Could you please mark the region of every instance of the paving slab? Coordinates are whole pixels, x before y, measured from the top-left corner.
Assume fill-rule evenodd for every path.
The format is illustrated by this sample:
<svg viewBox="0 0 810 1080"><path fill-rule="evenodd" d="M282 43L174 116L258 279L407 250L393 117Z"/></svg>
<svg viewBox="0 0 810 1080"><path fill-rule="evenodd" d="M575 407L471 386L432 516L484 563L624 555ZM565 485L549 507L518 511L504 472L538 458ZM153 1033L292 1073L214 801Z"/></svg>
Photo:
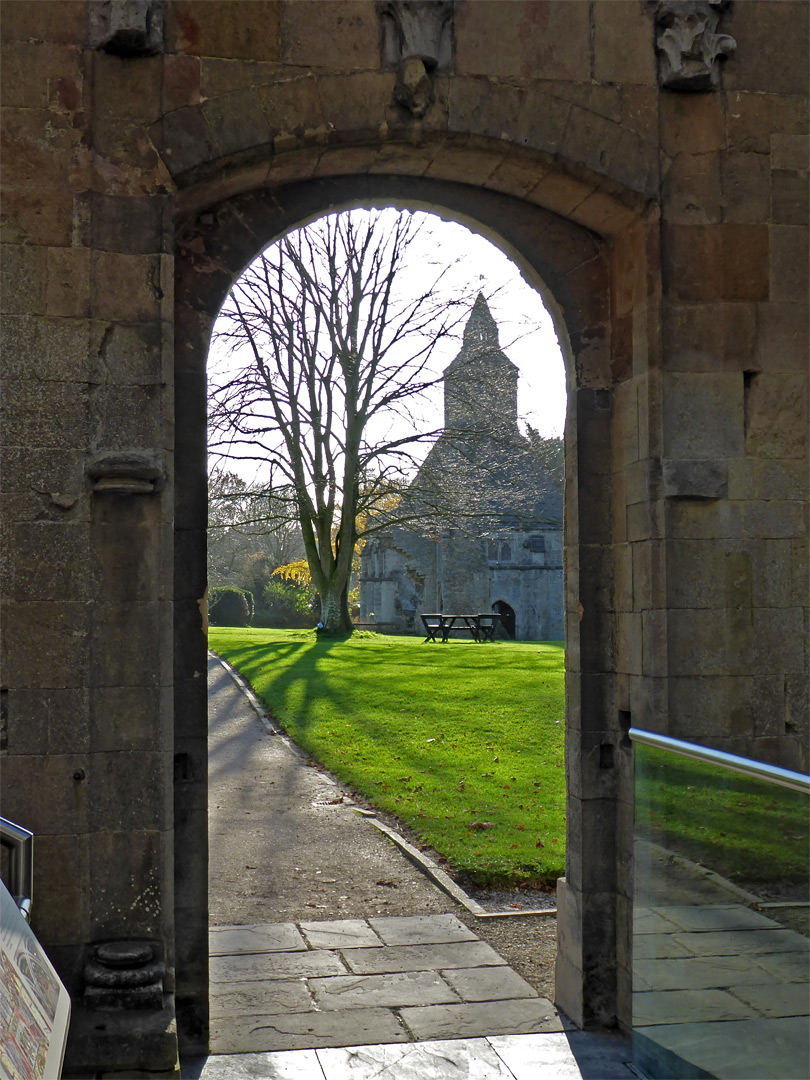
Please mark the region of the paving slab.
<svg viewBox="0 0 810 1080"><path fill-rule="evenodd" d="M643 1028L648 1025L684 1024L700 1020L711 1021L727 1021L754 1018L758 1015L751 1007L723 989L705 989L701 990L677 990L633 993L633 1026Z"/></svg>
<svg viewBox="0 0 810 1080"><path fill-rule="evenodd" d="M509 967L478 967L462 969L448 969L442 975L463 1001L474 1002L524 998L535 998L539 996L536 990L525 980Z"/></svg>
<svg viewBox="0 0 810 1080"><path fill-rule="evenodd" d="M807 983L789 983L782 985L771 982L763 985L736 985L729 988L732 993L765 1017L798 1017L810 1015L810 989Z"/></svg>
<svg viewBox="0 0 810 1080"><path fill-rule="evenodd" d="M202 1062L185 1063L181 1064L181 1077L185 1080L326 1080L314 1048L292 1051L211 1055Z"/></svg>
<svg viewBox="0 0 810 1080"><path fill-rule="evenodd" d="M325 950L311 950L306 952L283 952L271 954L243 955L211 957L209 965L209 976L212 984L260 981L298 977L315 977L345 974L346 969L336 953Z"/></svg>
<svg viewBox="0 0 810 1080"><path fill-rule="evenodd" d="M415 1039L419 1040L490 1035L530 1033L561 1030L563 1026L551 1003L543 998L490 1002L481 1002L440 1005L400 1009L400 1015Z"/></svg>
<svg viewBox="0 0 810 1080"><path fill-rule="evenodd" d="M365 920L357 919L347 920L326 920L318 922L304 922L299 924L308 941L312 947L317 949L344 948L377 947L381 946L381 939L371 928Z"/></svg>
<svg viewBox="0 0 810 1080"><path fill-rule="evenodd" d="M692 931L729 930L761 930L780 929L779 924L742 904L735 905L697 906L684 905L670 906L659 906L653 911L682 930Z"/></svg>
<svg viewBox="0 0 810 1080"><path fill-rule="evenodd" d="M805 1018L747 1020L726 1022L699 1022L680 1025L655 1026L644 1029L644 1035L656 1044L663 1046L688 1062L697 1063L704 1071L720 1080L762 1080L767 1077L783 1080L807 1080L810 1057L810 1028Z"/></svg>
<svg viewBox="0 0 810 1080"><path fill-rule="evenodd" d="M631 1059L631 1046L624 1038L577 1032L551 1032L538 1034L503 1036L490 1036L488 1040L517 1080L631 1080L635 1075L625 1064Z"/></svg>
<svg viewBox="0 0 810 1080"><path fill-rule="evenodd" d="M761 983L770 981L764 970L753 965L746 956L722 956L696 957L682 958L633 959L634 989L649 989L660 990L726 988L732 984Z"/></svg>
<svg viewBox="0 0 810 1080"><path fill-rule="evenodd" d="M341 955L352 971L361 974L366 974L426 970L439 970L483 966L505 965L505 961L491 946L482 941L465 941L429 945L389 946L375 949L371 948L341 950Z"/></svg>
<svg viewBox="0 0 810 1080"><path fill-rule="evenodd" d="M451 1040L391 1046L384 1045L361 1047L350 1050L342 1049L322 1050L318 1052L319 1061L327 1078L350 1078L354 1080L461 1080L514 1080L513 1074L485 1038L473 1040Z"/></svg>
<svg viewBox="0 0 810 1080"><path fill-rule="evenodd" d="M744 955L754 953L783 953L795 952L804 953L807 957L810 943L791 930L775 929L727 931L683 932L672 935L673 940L684 946L694 955Z"/></svg>
<svg viewBox="0 0 810 1080"><path fill-rule="evenodd" d="M458 997L436 971L419 971L372 975L352 975L310 980L309 985L319 1008L326 1010L367 1008L372 1005L394 1007L438 1004L459 1001Z"/></svg>
<svg viewBox="0 0 810 1080"><path fill-rule="evenodd" d="M662 909L658 908L653 909L638 907L634 907L633 916L633 935L671 932L683 927L679 927L661 914Z"/></svg>
<svg viewBox="0 0 810 1080"><path fill-rule="evenodd" d="M757 956L751 958L752 964L774 977L774 981L783 982L799 982L807 984L810 970L806 951L755 955Z"/></svg>
<svg viewBox="0 0 810 1080"><path fill-rule="evenodd" d="M223 1020L245 1016L304 1012L316 1008L304 979L290 980L275 979L231 984L219 988L210 998L211 1019Z"/></svg>
<svg viewBox="0 0 810 1080"><path fill-rule="evenodd" d="M372 917L368 921L386 945L404 945L440 943L477 940L477 936L454 916L450 914L438 914L407 917Z"/></svg>
<svg viewBox="0 0 810 1080"><path fill-rule="evenodd" d="M676 940L672 932L666 933L649 933L636 937L634 934L633 945L633 953L634 959L645 959L689 957L695 955L684 944Z"/></svg>
<svg viewBox="0 0 810 1080"><path fill-rule="evenodd" d="M211 1028L211 1045L214 1053L221 1047L228 1049L236 1043L247 1052L372 1044L374 1039L381 1039L385 1042L408 1042L409 1036L393 1011L382 1008L366 1008L267 1016L255 1016L232 1020L213 1022Z"/></svg>
<svg viewBox="0 0 810 1080"><path fill-rule="evenodd" d="M209 952L210 956L304 950L308 947L294 923L277 923L275 924L254 924L239 926L215 926L209 930Z"/></svg>

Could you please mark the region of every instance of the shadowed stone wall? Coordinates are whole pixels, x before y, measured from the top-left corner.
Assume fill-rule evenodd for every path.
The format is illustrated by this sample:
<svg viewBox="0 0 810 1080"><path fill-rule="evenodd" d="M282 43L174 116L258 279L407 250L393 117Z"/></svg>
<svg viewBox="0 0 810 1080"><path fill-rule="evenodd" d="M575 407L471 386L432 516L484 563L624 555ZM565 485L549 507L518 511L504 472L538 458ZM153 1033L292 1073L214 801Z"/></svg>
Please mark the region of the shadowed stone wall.
<svg viewBox="0 0 810 1080"><path fill-rule="evenodd" d="M794 767L807 764L807 3L748 0L722 11L718 30L736 44L707 76L690 58L656 56L670 7L636 2L458 2L431 61L424 46L407 56L371 1L126 4L134 25L111 25L108 4L8 1L3 4L3 578L2 754L3 813L37 832L34 925L75 997L75 1018L68 1062L75 1071L170 1067L176 1050L174 1016L186 1050L207 1044L205 637L205 363L210 327L231 281L262 247L286 229L335 206L372 201L434 208L481 231L518 258L556 316L568 366L566 526L568 869L560 900L559 1004L579 1022L628 1022L633 762L624 734L630 723ZM151 943L162 977L163 1008L96 1014L84 1009L85 965L106 940Z"/></svg>

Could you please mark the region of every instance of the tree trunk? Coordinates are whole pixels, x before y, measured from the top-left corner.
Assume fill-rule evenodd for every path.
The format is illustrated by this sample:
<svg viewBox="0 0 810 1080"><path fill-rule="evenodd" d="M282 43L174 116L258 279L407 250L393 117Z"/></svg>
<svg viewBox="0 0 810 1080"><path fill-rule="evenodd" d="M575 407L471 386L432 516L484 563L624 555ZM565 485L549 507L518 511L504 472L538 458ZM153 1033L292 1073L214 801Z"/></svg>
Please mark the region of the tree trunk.
<svg viewBox="0 0 810 1080"><path fill-rule="evenodd" d="M347 595L347 589L339 587L331 587L321 594L321 621L325 630L350 633L353 629L348 608Z"/></svg>

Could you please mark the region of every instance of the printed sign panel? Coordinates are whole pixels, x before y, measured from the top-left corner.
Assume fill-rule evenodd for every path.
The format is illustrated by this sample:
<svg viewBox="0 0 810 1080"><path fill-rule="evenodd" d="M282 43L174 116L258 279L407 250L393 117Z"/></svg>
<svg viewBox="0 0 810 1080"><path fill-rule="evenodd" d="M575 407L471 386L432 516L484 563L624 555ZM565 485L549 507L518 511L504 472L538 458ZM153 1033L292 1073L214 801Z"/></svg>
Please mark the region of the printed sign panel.
<svg viewBox="0 0 810 1080"><path fill-rule="evenodd" d="M70 1012L70 998L53 967L4 884L0 881L0 1080L51 1080L60 1077L67 1036Z"/></svg>

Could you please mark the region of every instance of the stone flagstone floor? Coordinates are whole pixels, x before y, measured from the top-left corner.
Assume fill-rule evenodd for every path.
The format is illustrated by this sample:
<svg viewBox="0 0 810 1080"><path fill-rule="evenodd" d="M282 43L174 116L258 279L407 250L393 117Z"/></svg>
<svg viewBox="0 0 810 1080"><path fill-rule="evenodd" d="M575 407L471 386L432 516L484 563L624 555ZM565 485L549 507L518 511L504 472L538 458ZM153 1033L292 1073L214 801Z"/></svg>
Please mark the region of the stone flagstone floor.
<svg viewBox="0 0 810 1080"><path fill-rule="evenodd" d="M613 1080L631 1080L629 1043L622 1039L569 1030L550 1002L540 996L497 953L451 914L215 927L210 932L212 1057L183 1065L182 1076L188 1080L372 1080Z"/></svg>
<svg viewBox="0 0 810 1080"><path fill-rule="evenodd" d="M564 1030L554 1006L504 962L498 954L450 913L407 917L391 917L212 928L210 953L212 1049L215 1053L249 1052L401 1042Z"/></svg>

